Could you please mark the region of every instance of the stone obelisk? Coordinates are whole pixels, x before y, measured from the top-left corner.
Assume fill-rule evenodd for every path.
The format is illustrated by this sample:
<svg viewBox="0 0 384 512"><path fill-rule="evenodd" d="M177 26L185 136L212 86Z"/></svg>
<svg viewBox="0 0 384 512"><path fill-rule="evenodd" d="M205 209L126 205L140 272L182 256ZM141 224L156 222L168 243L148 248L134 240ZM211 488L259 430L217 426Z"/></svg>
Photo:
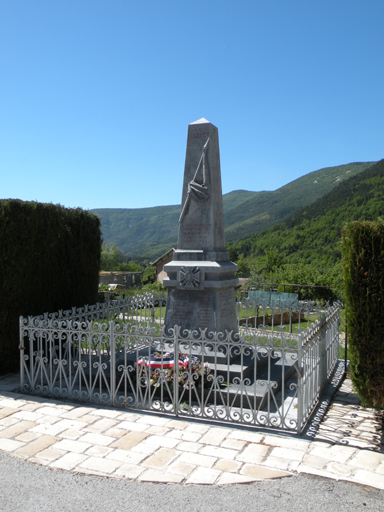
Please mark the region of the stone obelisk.
<svg viewBox="0 0 384 512"><path fill-rule="evenodd" d="M194 330L205 329L218 332L232 331L235 335L238 331L234 288L238 283L236 276L237 266L229 260L229 254L226 250L225 243L218 129L204 118L189 124L188 131L184 177L177 249L174 254L173 261L163 266L168 276L162 283L168 290L165 320L166 331L176 325L183 329Z"/></svg>

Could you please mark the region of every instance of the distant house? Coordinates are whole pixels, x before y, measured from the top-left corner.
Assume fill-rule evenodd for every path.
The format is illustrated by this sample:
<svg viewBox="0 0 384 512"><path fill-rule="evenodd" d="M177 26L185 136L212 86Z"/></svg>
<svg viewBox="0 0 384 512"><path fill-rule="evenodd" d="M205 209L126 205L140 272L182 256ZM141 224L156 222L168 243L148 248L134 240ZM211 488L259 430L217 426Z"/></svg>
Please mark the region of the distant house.
<svg viewBox="0 0 384 512"><path fill-rule="evenodd" d="M104 284L109 285L110 289L118 289L123 287L127 289L137 287L141 285L141 280L142 272L120 271L101 271L99 274L99 284Z"/></svg>
<svg viewBox="0 0 384 512"><path fill-rule="evenodd" d="M162 282L165 277L167 277L167 273L165 272L163 268L165 264L171 262L173 258L173 255L176 250L175 248L171 248L165 253L156 260L154 262L150 263L150 265L156 268L156 281L158 282Z"/></svg>

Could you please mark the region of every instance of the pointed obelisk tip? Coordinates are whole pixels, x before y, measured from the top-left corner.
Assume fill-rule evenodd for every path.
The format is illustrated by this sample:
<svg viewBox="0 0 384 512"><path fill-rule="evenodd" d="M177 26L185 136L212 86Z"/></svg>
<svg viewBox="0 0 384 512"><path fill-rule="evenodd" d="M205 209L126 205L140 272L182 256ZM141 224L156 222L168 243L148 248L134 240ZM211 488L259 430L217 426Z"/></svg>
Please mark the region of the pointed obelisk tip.
<svg viewBox="0 0 384 512"><path fill-rule="evenodd" d="M194 122L190 123L190 125L201 124L202 124L206 123L211 124L207 119L203 118L200 119Z"/></svg>

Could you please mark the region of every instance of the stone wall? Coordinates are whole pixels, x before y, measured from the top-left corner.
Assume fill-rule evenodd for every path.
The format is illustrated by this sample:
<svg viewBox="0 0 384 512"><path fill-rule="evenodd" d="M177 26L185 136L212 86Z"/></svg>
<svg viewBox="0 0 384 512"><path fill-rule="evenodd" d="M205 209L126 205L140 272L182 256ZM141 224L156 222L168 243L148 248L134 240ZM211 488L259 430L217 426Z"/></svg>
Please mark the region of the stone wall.
<svg viewBox="0 0 384 512"><path fill-rule="evenodd" d="M100 272L99 277L99 284L116 284L121 285L127 288L131 288L141 286L141 279L142 273L140 272L109 271L111 272Z"/></svg>
<svg viewBox="0 0 384 512"><path fill-rule="evenodd" d="M173 257L173 253L172 253L159 263L156 267L156 280L157 282L161 282L167 277L167 273L164 269L164 265L172 261Z"/></svg>

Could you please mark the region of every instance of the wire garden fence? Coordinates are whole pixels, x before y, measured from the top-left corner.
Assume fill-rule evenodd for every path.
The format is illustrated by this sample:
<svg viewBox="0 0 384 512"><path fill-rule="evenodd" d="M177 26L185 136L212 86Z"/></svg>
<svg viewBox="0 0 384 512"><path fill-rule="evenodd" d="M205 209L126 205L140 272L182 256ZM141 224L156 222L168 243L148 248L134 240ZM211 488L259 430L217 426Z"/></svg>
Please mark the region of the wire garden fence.
<svg viewBox="0 0 384 512"><path fill-rule="evenodd" d="M32 317L20 317L21 389L27 393L68 398L114 406L158 412L175 416L241 424L251 427L271 428L301 433L317 403L322 389L334 370L338 360L339 328L339 304L331 306L305 302L247 298L237 302L239 332L184 331L178 326L165 330L163 323L166 299L163 295L152 293L80 308Z"/></svg>

